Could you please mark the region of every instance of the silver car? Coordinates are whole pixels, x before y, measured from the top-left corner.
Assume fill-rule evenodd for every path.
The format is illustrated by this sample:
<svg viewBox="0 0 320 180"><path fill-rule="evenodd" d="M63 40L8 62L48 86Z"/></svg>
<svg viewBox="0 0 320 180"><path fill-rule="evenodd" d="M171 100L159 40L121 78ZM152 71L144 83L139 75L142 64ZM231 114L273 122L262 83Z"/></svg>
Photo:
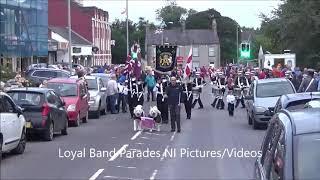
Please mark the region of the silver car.
<svg viewBox="0 0 320 180"><path fill-rule="evenodd" d="M89 106L90 106L89 110L89 114L93 116L95 117L93 118L100 118L101 113L102 114L106 114L107 110L107 100L106 89L105 85L100 77L92 76L85 76L85 79L88 85L89 94L90 94ZM72 76L72 78L79 78L76 76Z"/></svg>
<svg viewBox="0 0 320 180"><path fill-rule="evenodd" d="M269 116L264 113L270 108L274 108L280 96L286 94L290 94L297 93L291 81L284 78L274 78L271 79L254 80L249 89L248 96L245 97L246 101L246 107L248 122L249 125L253 125L253 129L258 129L262 125L266 125L270 119L271 119L272 115Z"/></svg>
<svg viewBox="0 0 320 180"><path fill-rule="evenodd" d="M254 174L255 179L264 180L275 179L288 180L299 179L297 180L307 179L313 180L320 179L319 167L320 157L319 148L320 150L320 108L308 108L289 112L288 110L282 110L273 117L269 124L269 126L262 144L260 154L255 163Z"/></svg>

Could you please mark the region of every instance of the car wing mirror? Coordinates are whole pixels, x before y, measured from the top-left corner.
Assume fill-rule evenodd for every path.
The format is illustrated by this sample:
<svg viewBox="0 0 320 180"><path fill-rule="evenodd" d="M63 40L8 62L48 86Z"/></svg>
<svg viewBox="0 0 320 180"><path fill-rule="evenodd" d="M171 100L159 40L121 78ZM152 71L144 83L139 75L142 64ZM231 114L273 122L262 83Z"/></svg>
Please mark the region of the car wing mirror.
<svg viewBox="0 0 320 180"><path fill-rule="evenodd" d="M266 110L264 113L265 116L273 116L274 114L274 112L269 109L270 110Z"/></svg>
<svg viewBox="0 0 320 180"><path fill-rule="evenodd" d="M25 109L20 107L19 105L16 110L16 112L18 116L18 117L23 114L23 113Z"/></svg>

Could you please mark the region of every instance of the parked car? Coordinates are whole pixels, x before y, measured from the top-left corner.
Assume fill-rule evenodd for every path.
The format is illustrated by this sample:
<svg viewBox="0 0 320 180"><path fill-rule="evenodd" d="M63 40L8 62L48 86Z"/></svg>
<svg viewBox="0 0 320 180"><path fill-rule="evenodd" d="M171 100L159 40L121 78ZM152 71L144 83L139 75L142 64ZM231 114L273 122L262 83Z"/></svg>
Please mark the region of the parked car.
<svg viewBox="0 0 320 180"><path fill-rule="evenodd" d="M102 80L104 84L104 87L107 87L107 84L108 82L111 78L110 74L100 73L91 73L90 76L100 77Z"/></svg>
<svg viewBox="0 0 320 180"><path fill-rule="evenodd" d="M311 92L306 92L304 93L299 93L282 95L278 100L274 108L269 108L265 113L266 116L271 116L278 112L282 109L287 109L290 111L294 110L301 109L305 108L305 105L311 101L314 100L319 100L320 98L320 92L315 92L309 93Z"/></svg>
<svg viewBox="0 0 320 180"><path fill-rule="evenodd" d="M306 104L304 107L307 108L320 108L320 100L313 100L307 103Z"/></svg>
<svg viewBox="0 0 320 180"><path fill-rule="evenodd" d="M46 68L49 66L45 63L40 63L36 64L32 64L29 66L28 66L27 70L35 69L40 68Z"/></svg>
<svg viewBox="0 0 320 180"><path fill-rule="evenodd" d="M69 78L70 79L64 78L55 78L48 81L48 88L49 88L53 89L56 93L60 95L65 102L65 108L67 109L69 122L75 126L79 126L80 124L81 119L83 123L88 123L88 116L89 104L88 104L90 97L85 81L82 80Z"/></svg>
<svg viewBox="0 0 320 180"><path fill-rule="evenodd" d="M254 80L249 89L248 96L245 97L246 101L246 109L247 113L248 123L250 125L252 124L254 129L260 128L260 125L266 125L272 116L265 115L265 111L266 111L270 108L274 108L280 96L286 94L290 94L297 93L291 81L284 78L275 78L271 79Z"/></svg>
<svg viewBox="0 0 320 180"><path fill-rule="evenodd" d="M47 141L52 141L53 139L54 132L61 132L62 135L67 135L68 122L68 118L66 110L64 106L65 104L57 94L53 90L44 88L19 88L8 91L8 95L10 95L14 102L23 108L24 108L24 115L26 119L27 136L33 133L40 133L43 138Z"/></svg>
<svg viewBox="0 0 320 180"><path fill-rule="evenodd" d="M4 152L8 152L12 151L12 152L17 154L21 154L24 152L26 144L26 138L25 117L23 116L23 112L22 108L15 104L11 97L6 94L2 92L0 92L0 162L1 160L3 151Z"/></svg>
<svg viewBox="0 0 320 180"><path fill-rule="evenodd" d="M36 84L40 84L45 80L49 80L53 78L57 78L60 77L67 78L71 76L70 72L64 70L45 68L42 68L38 69L32 69L26 73L26 78Z"/></svg>
<svg viewBox="0 0 320 180"><path fill-rule="evenodd" d="M320 157L319 148L320 150L320 142L319 144L320 136L320 109L316 108L308 108L306 109L301 109L294 111L282 110L273 117L266 132L261 148L261 157L258 157L255 163L254 178L260 180L279 179L283 180L304 179L320 179L319 167Z"/></svg>
<svg viewBox="0 0 320 180"><path fill-rule="evenodd" d="M107 101L106 88L101 78L100 77L92 76L85 76L85 79L88 85L89 92L90 96L89 107L90 105L89 111L90 115L92 115L96 118L100 118L101 113L102 114L106 114L107 108ZM79 77L75 76L70 77L76 79Z"/></svg>

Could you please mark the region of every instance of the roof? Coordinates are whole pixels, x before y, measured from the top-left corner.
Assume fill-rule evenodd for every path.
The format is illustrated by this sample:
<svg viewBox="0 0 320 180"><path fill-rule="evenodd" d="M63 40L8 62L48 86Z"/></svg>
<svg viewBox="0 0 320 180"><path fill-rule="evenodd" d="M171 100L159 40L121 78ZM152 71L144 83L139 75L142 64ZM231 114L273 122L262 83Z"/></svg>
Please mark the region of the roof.
<svg viewBox="0 0 320 180"><path fill-rule="evenodd" d="M25 91L30 92L34 92L45 93L53 89L42 88L34 87L25 87L23 88L15 88L8 91L8 93L11 92L16 91L27 92Z"/></svg>
<svg viewBox="0 0 320 180"><path fill-rule="evenodd" d="M89 80L93 79L97 79L99 77L95 76L91 76L85 75L85 77L84 75L85 79L89 79ZM78 79L78 76L71 76L70 78L74 79Z"/></svg>
<svg viewBox="0 0 320 180"><path fill-rule="evenodd" d="M77 33L72 30L71 37L72 44L77 45L86 45L91 46L92 44L92 43ZM49 29L54 32L58 34L63 37L63 38L68 40L69 39L68 36L68 28L51 26L50 25Z"/></svg>
<svg viewBox="0 0 320 180"><path fill-rule="evenodd" d="M77 79L65 78L54 78L48 81L50 84L50 82L53 83L68 83L72 84L73 83L77 83Z"/></svg>
<svg viewBox="0 0 320 180"><path fill-rule="evenodd" d="M209 44L219 44L219 38L217 32L211 29L198 29L186 30L183 33L181 29L176 29L174 30L165 30L164 29L162 33L155 34L156 31L150 31L147 35L147 44L150 45L160 45L162 41L162 36L163 38L163 42L166 43L180 45L202 44L206 45ZM163 32L163 37L162 35Z"/></svg>
<svg viewBox="0 0 320 180"><path fill-rule="evenodd" d="M291 117L291 121L294 127L294 133L295 135L313 133L320 133L320 109L318 108L308 108L304 109L300 109L295 111L289 112L289 114Z"/></svg>
<svg viewBox="0 0 320 180"><path fill-rule="evenodd" d="M251 42L253 38L255 35L255 30L253 29L251 30L245 30L241 32L241 41L244 42L242 41Z"/></svg>
<svg viewBox="0 0 320 180"><path fill-rule="evenodd" d="M313 99L319 99L320 97L320 92L311 92L313 93L308 92L304 92L302 93L298 93L282 95L281 97L281 101L282 100L284 104L287 104L291 102L296 101L310 99L310 100Z"/></svg>
<svg viewBox="0 0 320 180"><path fill-rule="evenodd" d="M284 78L270 78L266 79L261 79L257 80L257 83L260 84L268 83L277 82L287 82L288 80Z"/></svg>

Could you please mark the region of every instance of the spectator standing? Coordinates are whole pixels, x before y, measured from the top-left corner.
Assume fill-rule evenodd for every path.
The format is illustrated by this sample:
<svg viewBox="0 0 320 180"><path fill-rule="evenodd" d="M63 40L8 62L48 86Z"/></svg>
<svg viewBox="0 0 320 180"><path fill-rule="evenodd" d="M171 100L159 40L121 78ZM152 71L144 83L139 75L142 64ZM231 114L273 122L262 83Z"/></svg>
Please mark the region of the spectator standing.
<svg viewBox="0 0 320 180"><path fill-rule="evenodd" d="M116 76L117 75L113 74L112 73L111 78L108 82L107 89L107 93L108 99L111 101L109 101L111 109L111 113L113 114L117 114L116 109L117 100L118 90L118 86L116 80Z"/></svg>
<svg viewBox="0 0 320 180"><path fill-rule="evenodd" d="M144 82L145 82L146 85L148 90L147 101L150 101L150 93L152 97L152 101L154 101L154 95L153 90L156 84L156 82L154 76L153 76L151 71L149 70Z"/></svg>

